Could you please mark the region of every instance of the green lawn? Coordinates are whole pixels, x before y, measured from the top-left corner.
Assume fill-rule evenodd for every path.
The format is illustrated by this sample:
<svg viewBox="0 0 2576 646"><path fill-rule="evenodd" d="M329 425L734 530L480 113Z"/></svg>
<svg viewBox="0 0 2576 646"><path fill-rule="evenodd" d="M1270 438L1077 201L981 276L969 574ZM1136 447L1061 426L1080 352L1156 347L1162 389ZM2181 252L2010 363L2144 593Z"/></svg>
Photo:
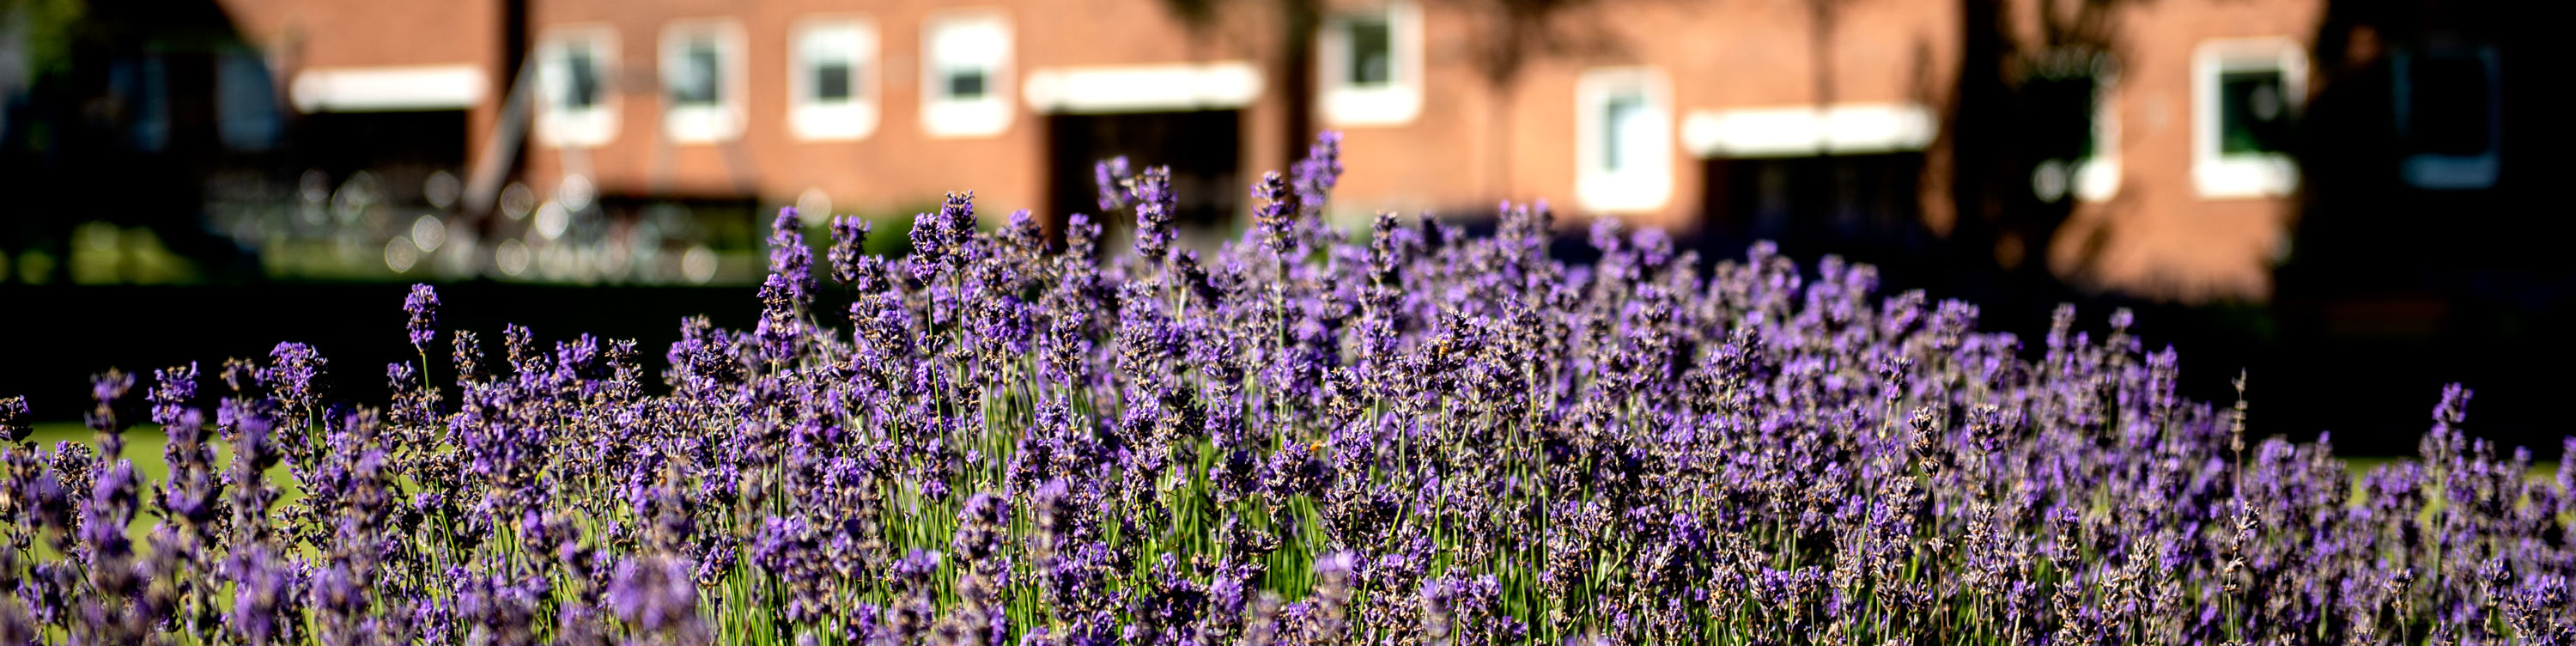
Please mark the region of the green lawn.
<svg viewBox="0 0 2576 646"><path fill-rule="evenodd" d="M134 427L124 434L125 446L123 458L132 462L137 474L147 483L163 482L166 478L167 468L162 455L166 441L162 431L156 424ZM37 423L30 439L42 450L50 452L58 442L69 441L88 444L96 449L96 435L90 430L77 422ZM219 464L228 463L230 454L227 446L217 442Z"/></svg>
<svg viewBox="0 0 2576 646"><path fill-rule="evenodd" d="M147 424L131 428L124 434L125 444L123 459L130 461L146 488L138 493L143 499L143 508L128 528L127 535L140 542L157 522L151 515L152 504L150 486L165 481L168 468L163 456L166 438L159 426ZM73 441L95 446L95 434L80 423L73 422L37 423L30 437L42 450L50 452L58 442ZM301 498L300 491L282 466L269 469L264 478L278 488L280 494L276 504L280 506ZM231 460L229 444L214 440L217 469L229 468ZM207 431L211 441L213 432L211 428Z"/></svg>
<svg viewBox="0 0 2576 646"><path fill-rule="evenodd" d="M2337 458L2345 463L2347 471L2358 477L2379 466L2403 459L2413 459L2413 456L2398 457L2394 456L2354 456ZM2559 465L2553 461L2541 461L2535 460L2526 476L2538 480L2555 480Z"/></svg>

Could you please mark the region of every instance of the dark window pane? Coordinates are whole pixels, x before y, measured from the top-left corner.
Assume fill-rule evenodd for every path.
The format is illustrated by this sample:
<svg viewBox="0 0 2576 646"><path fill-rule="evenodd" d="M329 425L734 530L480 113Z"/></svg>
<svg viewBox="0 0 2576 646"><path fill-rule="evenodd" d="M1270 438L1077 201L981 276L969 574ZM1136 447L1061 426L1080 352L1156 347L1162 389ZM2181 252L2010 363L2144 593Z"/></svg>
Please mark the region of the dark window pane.
<svg viewBox="0 0 2576 646"><path fill-rule="evenodd" d="M1630 166L1627 156L1641 152L1629 150L1624 141L1632 136L1632 131L1644 125L1641 121L1645 106L1644 97L1634 94L1622 94L1611 97L1606 107L1602 139L1604 143L1603 157L1605 170L1616 173Z"/></svg>
<svg viewBox="0 0 2576 646"><path fill-rule="evenodd" d="M226 147L241 151L266 151L273 147L281 127L272 78L264 61L257 55L237 52L224 54L217 59L216 80L216 109L219 137Z"/></svg>
<svg viewBox="0 0 2576 646"><path fill-rule="evenodd" d="M147 55L115 61L109 69L109 83L113 94L123 111L122 121L124 140L134 151L159 152L165 148L170 138L171 122L168 66L161 55Z"/></svg>
<svg viewBox="0 0 2576 646"><path fill-rule="evenodd" d="M984 71L980 69L967 69L948 72L947 91L949 98L962 100L982 98L985 94L987 81Z"/></svg>
<svg viewBox="0 0 2576 646"><path fill-rule="evenodd" d="M1844 249L1862 254L1890 252L1917 243L1907 241L1930 235L1921 227L1920 198L1925 156L1920 152L1768 158L1714 158L1703 161L1707 231L1717 234L1768 239L1799 247Z"/></svg>
<svg viewBox="0 0 2576 646"><path fill-rule="evenodd" d="M852 65L846 60L834 60L815 64L813 71L813 98L819 101L830 102L846 101L852 97Z"/></svg>
<svg viewBox="0 0 2576 646"><path fill-rule="evenodd" d="M1241 171L1245 110L1191 110L1187 111L1108 114L1058 114L1042 116L1048 164L1047 186L1055 204L1093 204L1098 195L1092 165L1115 155L1170 166L1176 191L1174 221L1198 231L1223 231L1232 228L1236 212L1249 195L1240 188L1248 181ZM1133 217L1102 222L1113 234L1135 223ZM1048 228L1061 232L1061 218Z"/></svg>
<svg viewBox="0 0 2576 646"><path fill-rule="evenodd" d="M586 45L576 45L567 48L565 64L567 79L563 104L570 109L581 109L591 107L598 102L600 91L597 65L592 53Z"/></svg>
<svg viewBox="0 0 2576 646"><path fill-rule="evenodd" d="M2080 160L2096 154L2095 119L2098 112L2096 79L2090 76L2063 76L2028 80L2023 87L2025 116L2023 122L2030 147L2043 159Z"/></svg>
<svg viewBox="0 0 2576 646"><path fill-rule="evenodd" d="M2490 90L2486 67L2481 59L2462 57L2427 58L2412 61L2409 77L2407 148L2414 153L2462 156L2484 155L2489 149Z"/></svg>
<svg viewBox="0 0 2576 646"><path fill-rule="evenodd" d="M1391 40L1389 23L1382 17L1357 18L1348 23L1349 61L1350 68L1347 72L1350 84L1357 86L1381 86L1391 82Z"/></svg>
<svg viewBox="0 0 2576 646"><path fill-rule="evenodd" d="M2219 78L2221 135L2221 150L2224 155L2285 152L2289 140L2291 117L2284 78L2279 70L2223 72Z"/></svg>
<svg viewBox="0 0 2576 646"><path fill-rule="evenodd" d="M695 40L685 46L680 69L672 89L674 103L683 106L712 106L718 102L718 53L714 42L707 40Z"/></svg>

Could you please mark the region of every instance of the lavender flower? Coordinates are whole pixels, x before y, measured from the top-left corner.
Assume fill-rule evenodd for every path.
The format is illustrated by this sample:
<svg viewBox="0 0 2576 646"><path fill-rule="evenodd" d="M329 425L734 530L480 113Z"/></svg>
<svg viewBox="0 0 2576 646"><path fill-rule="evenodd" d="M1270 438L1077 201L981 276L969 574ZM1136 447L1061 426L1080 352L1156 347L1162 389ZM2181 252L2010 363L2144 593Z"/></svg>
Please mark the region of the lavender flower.
<svg viewBox="0 0 2576 646"><path fill-rule="evenodd" d="M226 568L234 585L231 608L226 616L227 632L242 642L256 645L293 642L296 638L292 602L296 594L293 566L261 546L250 545L233 555Z"/></svg>
<svg viewBox="0 0 2576 646"><path fill-rule="evenodd" d="M639 557L621 561L607 586L606 600L614 615L643 633L661 636L673 643L697 643L708 638L708 629L697 609L698 591L687 563L675 559L656 557Z"/></svg>
<svg viewBox="0 0 2576 646"><path fill-rule="evenodd" d="M1177 200L1172 190L1169 167L1158 166L1146 168L1134 181L1130 193L1136 205L1135 253L1137 258L1149 264L1160 264L1168 257L1175 234L1174 223Z"/></svg>
<svg viewBox="0 0 2576 646"><path fill-rule="evenodd" d="M30 409L23 396L0 398L0 437L5 437L7 442L15 444L26 441L33 429L30 417Z"/></svg>
<svg viewBox="0 0 2576 646"><path fill-rule="evenodd" d="M1095 183L1098 193L1098 206L1104 214L1126 208L1131 202L1129 183L1133 181L1127 158L1120 156L1095 163Z"/></svg>
<svg viewBox="0 0 2576 646"><path fill-rule="evenodd" d="M311 411L322 403L321 382L328 361L306 344L288 342L277 345L270 353L270 367L262 371L259 376L261 381L271 386L279 404L293 411Z"/></svg>
<svg viewBox="0 0 2576 646"><path fill-rule="evenodd" d="M407 296L403 308L408 315L406 327L411 344L417 348L424 348L435 338L439 301L435 290L427 284L415 284Z"/></svg>
<svg viewBox="0 0 2576 646"><path fill-rule="evenodd" d="M1262 204L1255 209L1255 223L1260 232L1263 245L1275 254L1285 255L1292 246L1298 208L1290 196L1285 180L1276 172L1264 174L1261 181L1252 187L1252 197Z"/></svg>
<svg viewBox="0 0 2576 646"><path fill-rule="evenodd" d="M1294 165L1295 185L1299 201L1309 210L1320 209L1336 185L1343 169L1340 159L1340 146L1342 134L1336 131L1326 131L1319 134L1315 143L1311 145L1308 156Z"/></svg>
<svg viewBox="0 0 2576 646"><path fill-rule="evenodd" d="M967 192L916 218L909 258L865 256L865 221L834 218L829 273L850 288L847 320L813 313L813 257L792 210L773 221L759 311L744 330L690 317L654 367L634 341L500 329L506 370L489 369L475 330L451 330L453 387L435 386L436 292L416 286L405 303L407 338L423 356L385 367L391 401L335 400L321 353L300 343L221 364L217 396L201 400L195 364L157 370L143 400L161 430L164 476L120 451L135 420L134 376L113 369L92 381L91 440L35 447L25 399L0 406L0 643L946 644L2197 643L2567 643L2576 438L2554 479L2529 477L2535 455L2475 437L2464 385L2439 395L2418 454L2354 476L2324 438L2299 444L2235 403L2189 401L2174 350L2148 351L2132 313L2060 311L2038 343L1978 329L1978 307L1922 292L1883 295L1877 269L1831 257L1803 267L1764 243L1712 264L1659 231L1596 218L1589 266L1550 258L1553 215L1544 203L1500 205L1493 237L1426 215L1418 226L1381 213L1363 243L1321 223L1341 167L1338 136L1326 132L1290 172L1261 178L1251 235L1215 249L1180 249L1169 170L1097 166L1103 211L1136 209L1135 256L1104 259L1092 217L1067 216L1064 252L1047 258L1039 217L1021 210L984 232Z"/></svg>
<svg viewBox="0 0 2576 646"><path fill-rule="evenodd" d="M802 221L793 207L782 208L772 224L769 245L770 274L781 278L787 296L801 308L803 304L810 302L814 281L812 274L813 259L811 249L805 245L801 231Z"/></svg>
<svg viewBox="0 0 2576 646"><path fill-rule="evenodd" d="M855 285L859 279L865 251L866 238L871 228L871 222L854 215L843 215L833 219L831 225L833 243L828 255L832 270L832 276L836 282Z"/></svg>

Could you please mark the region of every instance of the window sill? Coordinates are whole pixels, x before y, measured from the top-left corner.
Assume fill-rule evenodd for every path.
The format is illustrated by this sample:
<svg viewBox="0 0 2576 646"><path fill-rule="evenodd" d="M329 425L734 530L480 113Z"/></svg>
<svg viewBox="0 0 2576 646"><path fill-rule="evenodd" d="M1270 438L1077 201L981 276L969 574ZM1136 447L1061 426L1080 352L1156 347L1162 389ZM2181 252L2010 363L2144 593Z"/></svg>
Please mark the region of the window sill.
<svg viewBox="0 0 2576 646"><path fill-rule="evenodd" d="M664 123L666 133L674 143L687 144L719 143L733 140L740 134L742 122L738 111L722 106L712 107L686 107L672 108L666 113Z"/></svg>
<svg viewBox="0 0 2576 646"><path fill-rule="evenodd" d="M989 96L980 99L961 101L932 100L924 103L922 114L922 123L926 133L935 138L968 138L997 136L1007 131L1011 121L1010 104L999 97Z"/></svg>
<svg viewBox="0 0 2576 646"><path fill-rule="evenodd" d="M618 123L613 111L604 106L596 106L576 111L557 111L549 109L536 125L536 139L540 145L551 148L583 148L604 146L614 141Z"/></svg>
<svg viewBox="0 0 2576 646"><path fill-rule="evenodd" d="M798 140L813 141L849 141L865 139L872 134L878 124L878 115L873 105L850 103L837 105L825 104L813 104L796 106L790 110L789 121L791 134Z"/></svg>
<svg viewBox="0 0 2576 646"><path fill-rule="evenodd" d="M2073 178L2072 195L2078 200L2084 202L2104 202L2117 195L2120 186L2122 169L2117 158L2094 157L2086 159L2078 164Z"/></svg>
<svg viewBox="0 0 2576 646"><path fill-rule="evenodd" d="M1672 190L1672 181L1669 172L1659 175L1641 170L1621 173L1584 172L1578 177L1576 194L1580 205L1586 209L1598 212L1631 213L1660 210L1668 204Z"/></svg>
<svg viewBox="0 0 2576 646"><path fill-rule="evenodd" d="M1392 126L1410 124L1419 114L1422 107L1422 93L1419 87L1399 84L1381 87L1342 87L1328 88L1318 96L1322 114L1328 124L1335 126Z"/></svg>
<svg viewBox="0 0 2576 646"><path fill-rule="evenodd" d="M2216 160L2204 159L2196 162L2193 169L2194 182L2198 196L2204 199L2243 199L2287 196L2295 190L2299 181L2298 169L2287 155L2279 154L2227 155Z"/></svg>

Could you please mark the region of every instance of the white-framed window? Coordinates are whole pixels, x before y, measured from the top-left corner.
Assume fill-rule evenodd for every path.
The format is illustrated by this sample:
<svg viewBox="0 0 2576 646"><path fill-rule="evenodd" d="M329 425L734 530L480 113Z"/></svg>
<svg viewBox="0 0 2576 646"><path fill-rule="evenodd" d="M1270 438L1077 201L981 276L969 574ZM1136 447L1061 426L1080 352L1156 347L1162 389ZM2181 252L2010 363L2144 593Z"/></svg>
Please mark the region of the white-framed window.
<svg viewBox="0 0 2576 646"><path fill-rule="evenodd" d="M1608 212L1642 211L1662 208L1671 196L1673 181L1672 113L1669 82L1662 70L1650 67L1615 67L1586 69L1577 80L1576 95L1577 197L1586 209Z"/></svg>
<svg viewBox="0 0 2576 646"><path fill-rule="evenodd" d="M2405 155L2400 162L2400 173L2410 185L2427 190L2474 190L2492 188L2500 173L2501 101L2499 53L2493 45L2422 50L2400 49L2391 59L2395 87L2393 108L2398 138Z"/></svg>
<svg viewBox="0 0 2576 646"><path fill-rule="evenodd" d="M2122 175L2120 125L2116 100L2116 73L2107 73L2096 78L2096 89L2091 127L2091 143L2086 155L2073 167L2072 193L2077 199L2090 202L2107 201L2118 193Z"/></svg>
<svg viewBox="0 0 2576 646"><path fill-rule="evenodd" d="M2301 45L2289 38L2254 38L2207 41L2196 47L2193 63L2194 102L2193 119L2193 177L2198 194L2206 199L2278 196L2290 194L2298 185L2298 171L2289 151L2297 116L2306 95L2307 60Z"/></svg>
<svg viewBox="0 0 2576 646"><path fill-rule="evenodd" d="M616 77L618 44L617 31L606 25L559 26L548 29L537 48L539 95L535 135L539 144L551 147L598 147L614 141L619 127L619 97L612 80Z"/></svg>
<svg viewBox="0 0 2576 646"><path fill-rule="evenodd" d="M2121 176L2118 114L2115 102L2118 78L2116 62L2107 51L2069 47L2025 60L2021 92L2028 103L2036 108L2035 120L2023 127L2049 129L2042 160L2034 166L2031 181L2034 195L2047 203L2070 198L2091 202L2106 201L2117 193Z"/></svg>
<svg viewBox="0 0 2576 646"><path fill-rule="evenodd" d="M791 30L789 40L789 122L791 133L801 140L856 140L872 134L878 122L878 42L874 24L861 16L832 16L801 19Z"/></svg>
<svg viewBox="0 0 2576 646"><path fill-rule="evenodd" d="M1423 18L1420 6L1409 0L1392 0L1374 8L1329 16L1319 30L1317 46L1319 91L1317 97L1319 110L1327 124L1338 126L1398 125L1411 122L1420 113L1423 100Z"/></svg>
<svg viewBox="0 0 2576 646"><path fill-rule="evenodd" d="M664 131L673 142L686 144L729 141L739 136L745 121L745 91L744 30L738 21L728 19L675 20L663 29L660 40L659 69L663 87Z"/></svg>
<svg viewBox="0 0 2576 646"><path fill-rule="evenodd" d="M1013 34L1007 14L998 9L982 8L937 12L926 19L923 26L922 125L932 137L982 137L1002 134L1010 125L1013 107L1009 95L1012 82Z"/></svg>

